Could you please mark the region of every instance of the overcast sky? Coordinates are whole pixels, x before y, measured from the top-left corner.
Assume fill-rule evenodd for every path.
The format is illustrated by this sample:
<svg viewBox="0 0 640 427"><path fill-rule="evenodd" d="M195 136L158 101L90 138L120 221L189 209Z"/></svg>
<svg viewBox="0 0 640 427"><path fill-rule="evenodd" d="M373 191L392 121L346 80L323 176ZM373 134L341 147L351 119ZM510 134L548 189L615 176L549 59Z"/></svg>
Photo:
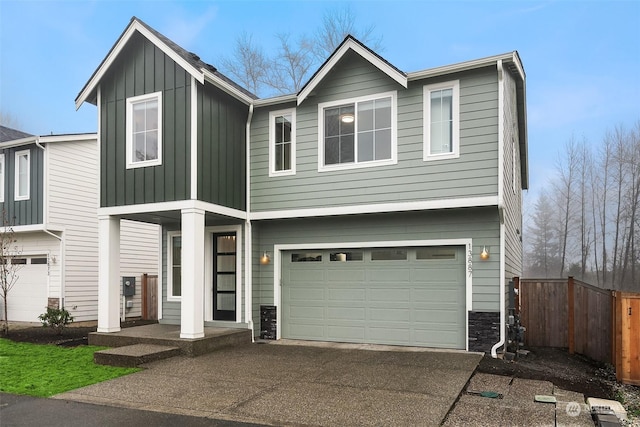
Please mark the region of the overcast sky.
<svg viewBox="0 0 640 427"><path fill-rule="evenodd" d="M88 132L97 130L97 109L88 103L75 111L74 99L128 24L132 16L136 16L186 49L196 53L205 61L214 65L221 56L228 55L237 35L246 30L262 43L267 51L276 47L275 33L288 32L295 36L312 30L318 26L325 10L349 3L360 27L375 25L375 34L382 37L382 56L406 73L518 50L527 75L528 126L531 186L534 192L542 186L551 171L559 148L573 136L596 144L617 124L631 128L640 118L640 1L445 1L355 1L349 2L285 1L15 1L0 0L0 111L15 118L21 130L37 135Z"/></svg>

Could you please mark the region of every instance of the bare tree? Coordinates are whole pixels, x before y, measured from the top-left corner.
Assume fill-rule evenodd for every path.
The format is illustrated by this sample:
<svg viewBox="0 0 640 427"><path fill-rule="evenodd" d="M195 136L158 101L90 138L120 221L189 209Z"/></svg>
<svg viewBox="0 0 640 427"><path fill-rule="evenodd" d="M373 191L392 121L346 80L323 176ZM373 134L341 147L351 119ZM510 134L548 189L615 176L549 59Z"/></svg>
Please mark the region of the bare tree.
<svg viewBox="0 0 640 427"><path fill-rule="evenodd" d="M231 56L221 58L220 63L221 67L247 89L255 94L260 93L266 83L271 72L271 63L263 51L261 46L254 43L253 36L246 32L244 32L236 38L233 52Z"/></svg>
<svg viewBox="0 0 640 427"><path fill-rule="evenodd" d="M593 168L593 160L589 149L586 140L583 140L578 148L578 177L579 196L578 200L580 215L580 266L580 278L584 281L588 260L589 254L591 250L592 243L591 238L591 231L588 218L587 209L590 201L593 197L593 192L589 190L589 182L588 177L589 173Z"/></svg>
<svg viewBox="0 0 640 427"><path fill-rule="evenodd" d="M615 278L618 276L619 264L621 258L620 253L622 251L621 238L624 240L623 207L623 192L626 185L625 162L626 148L625 150L626 143L625 132L622 126L617 126L614 132L614 164L616 176L616 188L617 192L616 207L616 215L614 223L615 231L615 235L613 241L613 257L611 269L612 273L612 284L615 290L618 284Z"/></svg>
<svg viewBox="0 0 640 427"><path fill-rule="evenodd" d="M557 234L556 232L557 228L554 213L555 209L552 201L543 189L539 195L533 207L533 215L531 219L531 225L527 227L527 234L531 236L529 248L527 256L528 261L527 274L535 276L550 277L556 269L559 264L559 248Z"/></svg>
<svg viewBox="0 0 640 427"><path fill-rule="evenodd" d="M276 56L272 61L271 72L266 83L272 88L282 94L286 94L298 92L310 76L314 62L312 51L312 42L304 37L300 38L297 42L292 42L290 33L281 33L277 35L280 44L280 48Z"/></svg>
<svg viewBox="0 0 640 427"><path fill-rule="evenodd" d="M19 129L21 126L20 122L15 115L3 109L4 110L0 110L0 125L1 125L14 129Z"/></svg>
<svg viewBox="0 0 640 427"><path fill-rule="evenodd" d="M7 220L5 211L3 213L3 225L0 231L0 295L3 300L3 319L2 332L4 336L9 333L8 313L8 295L17 281L18 277L18 272L22 265L12 261L21 254L21 250L17 246L13 228Z"/></svg>
<svg viewBox="0 0 640 427"><path fill-rule="evenodd" d="M564 275L567 263L567 259L569 248L569 238L572 225L573 216L573 208L576 176L579 164L579 159L577 145L573 137L564 147L564 158L560 158L557 163L556 167L558 174L558 179L555 185L557 203L559 208L560 220L558 225L560 253L560 266L559 271L560 277Z"/></svg>

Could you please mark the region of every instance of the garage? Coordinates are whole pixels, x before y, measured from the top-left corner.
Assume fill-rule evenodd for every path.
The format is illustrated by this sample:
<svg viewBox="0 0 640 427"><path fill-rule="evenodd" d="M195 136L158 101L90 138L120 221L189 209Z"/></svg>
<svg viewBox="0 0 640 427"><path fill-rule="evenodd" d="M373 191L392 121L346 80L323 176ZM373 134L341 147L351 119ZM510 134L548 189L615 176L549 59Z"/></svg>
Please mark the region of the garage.
<svg viewBox="0 0 640 427"><path fill-rule="evenodd" d="M282 279L281 283L282 307L282 338L339 342L385 344L458 349L466 349L466 286L464 246L427 246L419 247L301 250L283 251L282 256Z"/></svg>
<svg viewBox="0 0 640 427"><path fill-rule="evenodd" d="M9 320L16 321L38 322L38 316L46 311L47 303L47 280L48 276L47 255L33 256L19 258L15 258L11 261L22 265L17 272L18 279L8 294L8 314Z"/></svg>

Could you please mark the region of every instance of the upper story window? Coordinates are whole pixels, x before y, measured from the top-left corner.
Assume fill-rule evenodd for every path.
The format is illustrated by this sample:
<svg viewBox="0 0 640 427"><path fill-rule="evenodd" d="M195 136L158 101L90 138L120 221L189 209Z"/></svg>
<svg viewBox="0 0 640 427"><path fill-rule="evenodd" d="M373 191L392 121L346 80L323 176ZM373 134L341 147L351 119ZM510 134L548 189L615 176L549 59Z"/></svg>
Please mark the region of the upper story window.
<svg viewBox="0 0 640 427"><path fill-rule="evenodd" d="M168 267L167 282L167 300L179 300L181 296L181 236L179 232L168 232L167 235L167 263Z"/></svg>
<svg viewBox="0 0 640 427"><path fill-rule="evenodd" d="M4 202L4 196L5 190L4 192L5 184L5 158L4 154L0 154L0 202Z"/></svg>
<svg viewBox="0 0 640 427"><path fill-rule="evenodd" d="M397 163L396 113L397 109L396 91L372 96L319 104L319 171L393 164Z"/></svg>
<svg viewBox="0 0 640 427"><path fill-rule="evenodd" d="M162 92L156 92L156 93L127 98L126 115L126 144L127 168L161 165L162 143Z"/></svg>
<svg viewBox="0 0 640 427"><path fill-rule="evenodd" d="M269 118L269 156L270 168L269 172L270 176L274 176L291 175L295 174L295 161L296 155L295 151L296 135L296 118L295 109L290 110L276 111L270 113Z"/></svg>
<svg viewBox="0 0 640 427"><path fill-rule="evenodd" d="M22 151L15 152L15 175L14 198L16 201L21 200L28 200L30 197L30 150L26 150Z"/></svg>
<svg viewBox="0 0 640 427"><path fill-rule="evenodd" d="M423 87L424 105L424 160L433 160L453 158L459 157L459 80L448 82Z"/></svg>

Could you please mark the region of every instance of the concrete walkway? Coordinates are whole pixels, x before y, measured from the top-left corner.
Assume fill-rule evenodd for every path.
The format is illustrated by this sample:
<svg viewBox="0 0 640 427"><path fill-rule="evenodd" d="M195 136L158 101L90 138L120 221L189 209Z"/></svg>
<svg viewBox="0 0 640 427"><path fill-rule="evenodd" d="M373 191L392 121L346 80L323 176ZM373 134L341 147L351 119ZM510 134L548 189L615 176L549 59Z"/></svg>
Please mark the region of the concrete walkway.
<svg viewBox="0 0 640 427"><path fill-rule="evenodd" d="M482 355L475 353L428 351L413 349L386 351L381 346L369 351L353 347L322 347L269 344L247 344L192 358L182 356L147 364L141 372L58 395L57 399L219 419L277 425L438 425L442 423L479 363Z"/></svg>

